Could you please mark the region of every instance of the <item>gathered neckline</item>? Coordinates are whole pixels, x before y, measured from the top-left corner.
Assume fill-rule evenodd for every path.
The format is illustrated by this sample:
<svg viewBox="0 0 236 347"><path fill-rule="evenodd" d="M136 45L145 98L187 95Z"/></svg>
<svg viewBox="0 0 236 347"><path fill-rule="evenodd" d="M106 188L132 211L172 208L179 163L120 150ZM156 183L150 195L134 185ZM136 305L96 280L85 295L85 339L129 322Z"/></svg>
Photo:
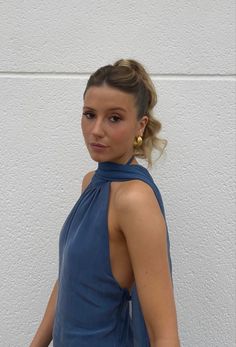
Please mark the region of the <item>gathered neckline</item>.
<svg viewBox="0 0 236 347"><path fill-rule="evenodd" d="M142 167L143 169L143 166L139 164L131 164L132 159L133 161L134 155L132 155L132 156L128 161L127 163L119 163L110 161L100 162L98 164L98 169L106 169L117 168L132 167L136 166L138 167Z"/></svg>

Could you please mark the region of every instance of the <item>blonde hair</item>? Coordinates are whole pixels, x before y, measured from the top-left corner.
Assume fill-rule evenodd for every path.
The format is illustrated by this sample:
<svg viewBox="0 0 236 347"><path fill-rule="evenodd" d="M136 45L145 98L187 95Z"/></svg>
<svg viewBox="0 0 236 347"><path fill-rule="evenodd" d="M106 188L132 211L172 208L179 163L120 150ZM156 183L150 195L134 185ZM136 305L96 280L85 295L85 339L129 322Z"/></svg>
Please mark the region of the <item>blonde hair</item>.
<svg viewBox="0 0 236 347"><path fill-rule="evenodd" d="M100 68L91 75L87 83L84 93L85 96L87 89L92 86L99 86L105 83L110 86L134 95L137 109L137 119L140 120L144 115L148 116L148 123L147 123L142 137L143 141L141 147L134 146L134 155L140 158L147 160L148 164L148 167L152 167L153 162L152 159L152 151L154 148L159 150L161 156L168 142L166 139L162 139L157 136L162 127L160 121L155 118L154 119L153 110L157 102L157 94L153 83L143 65L135 60L131 59L120 59L112 65L107 65Z"/></svg>

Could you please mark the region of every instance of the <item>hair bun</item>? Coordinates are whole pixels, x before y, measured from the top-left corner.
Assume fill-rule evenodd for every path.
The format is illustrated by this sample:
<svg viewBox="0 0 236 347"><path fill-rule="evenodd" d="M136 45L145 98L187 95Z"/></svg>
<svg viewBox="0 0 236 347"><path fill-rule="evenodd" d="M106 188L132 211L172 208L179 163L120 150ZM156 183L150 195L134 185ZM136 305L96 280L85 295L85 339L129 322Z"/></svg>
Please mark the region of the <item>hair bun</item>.
<svg viewBox="0 0 236 347"><path fill-rule="evenodd" d="M146 73L144 69L141 64L136 61L132 59L121 59L117 61L116 61L113 66L115 67L119 66L123 67L127 67L134 71L138 74L142 76L142 78L145 74Z"/></svg>

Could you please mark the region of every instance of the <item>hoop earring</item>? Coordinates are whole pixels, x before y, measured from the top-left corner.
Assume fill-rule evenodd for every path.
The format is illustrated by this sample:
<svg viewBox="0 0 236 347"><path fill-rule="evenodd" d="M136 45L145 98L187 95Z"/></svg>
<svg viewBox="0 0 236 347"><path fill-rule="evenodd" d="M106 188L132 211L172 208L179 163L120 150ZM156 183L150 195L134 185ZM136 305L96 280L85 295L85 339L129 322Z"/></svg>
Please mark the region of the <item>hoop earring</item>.
<svg viewBox="0 0 236 347"><path fill-rule="evenodd" d="M138 138L135 137L134 144L135 147L140 147L142 145L143 141L141 136L136 137Z"/></svg>

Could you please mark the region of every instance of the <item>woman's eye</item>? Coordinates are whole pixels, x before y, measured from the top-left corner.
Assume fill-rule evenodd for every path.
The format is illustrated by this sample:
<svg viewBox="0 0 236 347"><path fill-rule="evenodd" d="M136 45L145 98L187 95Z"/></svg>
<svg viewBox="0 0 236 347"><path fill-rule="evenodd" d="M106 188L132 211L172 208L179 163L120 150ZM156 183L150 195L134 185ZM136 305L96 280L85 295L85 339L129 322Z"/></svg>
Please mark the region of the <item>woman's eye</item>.
<svg viewBox="0 0 236 347"><path fill-rule="evenodd" d="M89 111L85 111L84 113L83 111L83 115L88 119L93 119L96 115L93 113ZM110 118L111 122L114 123L118 122L122 119L117 115L112 115Z"/></svg>
<svg viewBox="0 0 236 347"><path fill-rule="evenodd" d="M118 122L122 119L118 116L116 115L114 115L110 117L112 118L110 119L114 119L112 121L113 123Z"/></svg>
<svg viewBox="0 0 236 347"><path fill-rule="evenodd" d="M92 113L90 112L83 112L83 115L87 117L86 118L90 119L94 117L92 116L96 116Z"/></svg>

